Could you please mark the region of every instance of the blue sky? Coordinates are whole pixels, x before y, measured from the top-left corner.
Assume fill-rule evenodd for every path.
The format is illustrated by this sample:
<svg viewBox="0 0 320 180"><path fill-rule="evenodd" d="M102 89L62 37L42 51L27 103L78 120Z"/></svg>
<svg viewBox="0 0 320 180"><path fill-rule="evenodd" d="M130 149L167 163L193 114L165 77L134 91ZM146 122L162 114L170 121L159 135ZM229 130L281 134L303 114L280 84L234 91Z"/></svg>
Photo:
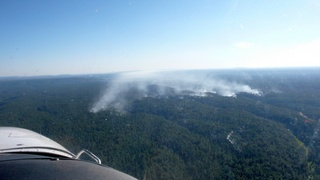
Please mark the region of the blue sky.
<svg viewBox="0 0 320 180"><path fill-rule="evenodd" d="M128 0L109 1L105 0L66 0L47 1L39 0L1 0L0 8L0 76L21 76L63 74L84 74L139 70L209 69L247 67L251 68L260 67L285 67L320 66L320 0L246 0L242 1L236 0L225 1L203 0L196 1L190 0L160 1L142 0L138 1Z"/></svg>

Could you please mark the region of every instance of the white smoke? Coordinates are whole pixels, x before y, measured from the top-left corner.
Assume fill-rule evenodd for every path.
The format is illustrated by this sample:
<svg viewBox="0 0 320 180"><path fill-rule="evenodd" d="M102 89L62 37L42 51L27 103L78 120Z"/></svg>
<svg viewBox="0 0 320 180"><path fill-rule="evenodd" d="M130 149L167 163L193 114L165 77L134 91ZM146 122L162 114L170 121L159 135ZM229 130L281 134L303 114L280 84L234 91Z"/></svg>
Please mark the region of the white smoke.
<svg viewBox="0 0 320 180"><path fill-rule="evenodd" d="M243 92L257 95L261 95L260 91L256 89L253 89L247 85L231 82L213 77L213 75L205 71L184 71L174 72L170 71L164 72L156 72L145 71L141 72L137 72L123 73L111 81L104 93L92 107L90 111L95 113L107 109L114 109L118 111L123 111L128 104L133 101L145 97L156 97L177 95L206 96L211 93L229 97L235 97L237 93Z"/></svg>

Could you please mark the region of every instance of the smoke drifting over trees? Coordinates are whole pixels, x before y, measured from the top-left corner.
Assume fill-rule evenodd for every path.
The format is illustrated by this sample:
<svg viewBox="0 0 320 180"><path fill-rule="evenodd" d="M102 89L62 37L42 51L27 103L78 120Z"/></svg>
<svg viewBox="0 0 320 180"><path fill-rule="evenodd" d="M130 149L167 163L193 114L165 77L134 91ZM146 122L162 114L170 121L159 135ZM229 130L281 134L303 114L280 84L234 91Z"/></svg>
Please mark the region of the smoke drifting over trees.
<svg viewBox="0 0 320 180"><path fill-rule="evenodd" d="M118 111L124 111L127 106L133 101L145 97L163 97L179 95L198 96L207 96L211 94L216 94L229 97L236 97L237 94L242 92L257 95L263 94L260 90L251 88L249 85L242 84L228 80L222 79L209 72L203 71L180 71L172 72L174 71L160 72L143 71L141 72L132 72L120 74L110 83L108 87L98 101L94 103L90 111L95 113L107 109L114 109Z"/></svg>

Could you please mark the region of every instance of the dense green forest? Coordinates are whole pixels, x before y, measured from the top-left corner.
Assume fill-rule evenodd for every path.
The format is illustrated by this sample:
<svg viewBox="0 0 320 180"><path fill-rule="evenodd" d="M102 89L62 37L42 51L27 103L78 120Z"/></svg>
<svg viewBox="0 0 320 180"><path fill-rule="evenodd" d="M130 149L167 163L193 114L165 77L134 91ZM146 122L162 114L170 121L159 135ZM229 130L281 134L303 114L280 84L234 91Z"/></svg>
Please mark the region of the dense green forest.
<svg viewBox="0 0 320 180"><path fill-rule="evenodd" d="M89 110L111 85L114 74L84 76L17 78L0 78L0 126L14 126L30 129L46 136L58 142L74 153L84 148L88 149L101 158L103 163L140 179L291 179L320 179L320 141L318 132L320 128L320 69L312 68L304 69L213 70L206 73L229 82L235 82L248 85L261 91L261 95L240 92L235 96L230 97L208 92L205 96L194 96L187 94L176 94L172 93L134 98L136 93L131 91L125 96L132 97L130 103L121 111L111 107L94 113Z"/></svg>

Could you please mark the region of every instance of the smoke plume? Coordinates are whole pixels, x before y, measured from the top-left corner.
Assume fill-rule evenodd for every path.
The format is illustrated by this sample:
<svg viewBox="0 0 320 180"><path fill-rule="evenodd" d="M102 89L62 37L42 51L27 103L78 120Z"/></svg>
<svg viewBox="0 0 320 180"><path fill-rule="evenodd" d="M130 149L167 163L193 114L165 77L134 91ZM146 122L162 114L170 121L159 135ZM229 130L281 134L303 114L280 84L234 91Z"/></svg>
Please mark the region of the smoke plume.
<svg viewBox="0 0 320 180"><path fill-rule="evenodd" d="M110 81L108 87L98 101L91 107L90 111L95 113L107 109L114 109L118 111L124 111L127 106L132 101L146 97L156 97L180 95L199 96L206 96L211 93L229 97L235 97L237 93L243 92L257 95L261 95L260 91L256 89L253 89L247 85L237 83L224 80L220 78L216 78L212 73L205 71L175 71L157 72L144 71L140 72L121 73L117 77Z"/></svg>

